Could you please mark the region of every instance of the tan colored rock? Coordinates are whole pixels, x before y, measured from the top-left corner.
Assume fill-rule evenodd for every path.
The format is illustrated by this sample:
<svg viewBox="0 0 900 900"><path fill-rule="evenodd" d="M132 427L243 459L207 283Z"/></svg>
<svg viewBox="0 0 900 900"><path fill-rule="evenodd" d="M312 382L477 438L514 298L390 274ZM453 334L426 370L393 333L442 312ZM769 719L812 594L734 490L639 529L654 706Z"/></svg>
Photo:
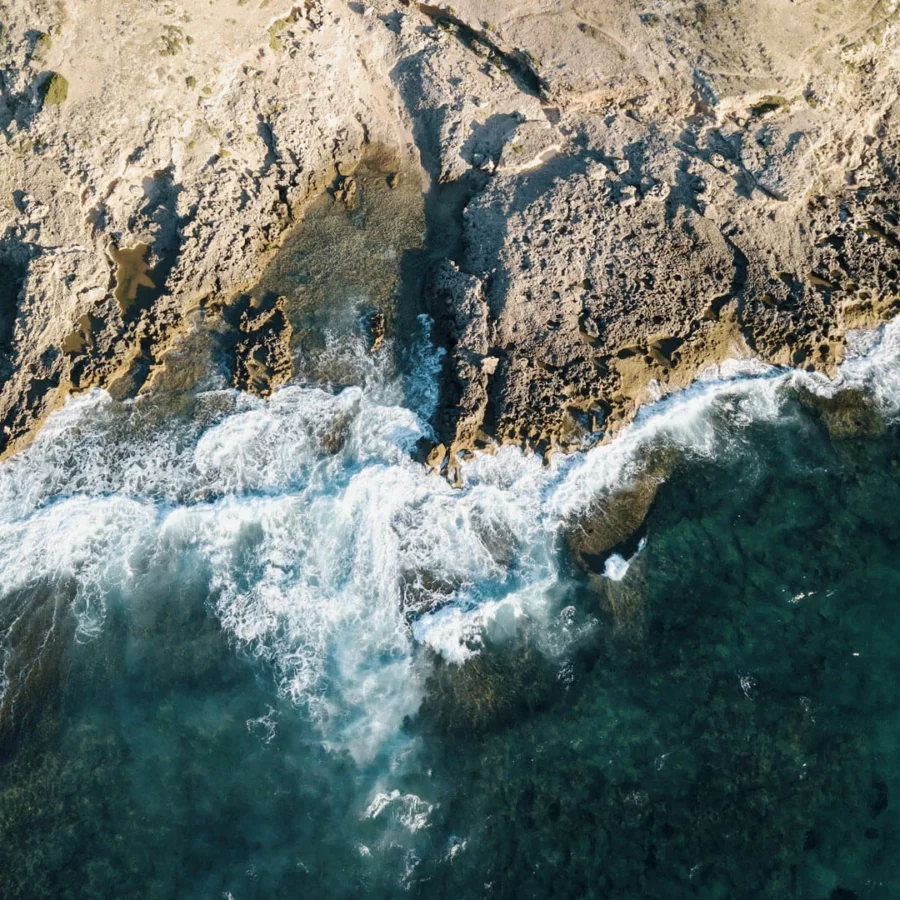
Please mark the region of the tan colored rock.
<svg viewBox="0 0 900 900"><path fill-rule="evenodd" d="M422 167L430 179L422 306L432 310L451 357L436 427L454 472L456 455L508 439L544 450L573 449L628 420L646 399L689 384L709 364L737 354L832 373L841 359L844 332L895 316L900 295L900 206L896 177L900 129L900 33L894 8L848 0L816 5L773 0L640 7L624 0L454 0L453 6L392 0L241 3L237 1L168 3L16 0L3 8L0 120L0 415L7 450L16 448L67 393L101 383L127 395L148 388L183 334L204 323L203 310L224 306L254 286L310 199L330 186L349 209L357 202L355 169L367 147L390 147L392 173ZM247 345L244 357L260 370L239 383L272 383L274 348ZM68 83L64 103L42 104L41 89L53 72ZM116 255L146 246L128 284ZM394 194L418 183L405 173Z"/></svg>
<svg viewBox="0 0 900 900"><path fill-rule="evenodd" d="M329 185L338 164L352 169L368 141L379 141L408 155L409 139L392 92L385 49L390 34L381 25L377 37L341 4L240 3L150 3L128 0L111 5L93 0L67 0L56 5L26 0L4 4L0 56L4 91L0 107L0 334L5 335L0 362L0 421L7 450L21 445L36 424L72 390L118 382L139 391L195 308L208 302L219 302L254 284L306 201ZM127 289L117 288L117 254L144 245L143 268ZM38 89L49 68L69 83L65 103L42 107ZM72 335L85 315L93 316L92 341L78 345ZM32 46L35 32L52 36L37 57ZM270 47L272 23L278 23L279 50ZM140 301L133 307L121 298L134 292Z"/></svg>
<svg viewBox="0 0 900 900"><path fill-rule="evenodd" d="M607 433L632 417L639 404L690 383L704 369L729 357L757 357L776 364L835 373L847 329L875 326L900 310L900 200L896 180L900 142L900 28L895 11L849 2L798 8L776 1L643 11L629 4L599 0L521 6L506 0L468 0L427 9L427 18L452 20L465 44L465 27L532 71L538 81L518 84L528 105L537 98L546 121L540 128L527 113L509 124L491 176L466 205L460 272L479 282L488 312L488 353L499 361L488 380L470 375L472 354L484 354L484 339L451 342L451 380L467 385L459 409L455 435L445 429L440 436L460 450L475 445L475 433L552 450L579 448L601 420ZM511 164L527 145L516 136L528 129L561 135L561 145L535 167Z"/></svg>

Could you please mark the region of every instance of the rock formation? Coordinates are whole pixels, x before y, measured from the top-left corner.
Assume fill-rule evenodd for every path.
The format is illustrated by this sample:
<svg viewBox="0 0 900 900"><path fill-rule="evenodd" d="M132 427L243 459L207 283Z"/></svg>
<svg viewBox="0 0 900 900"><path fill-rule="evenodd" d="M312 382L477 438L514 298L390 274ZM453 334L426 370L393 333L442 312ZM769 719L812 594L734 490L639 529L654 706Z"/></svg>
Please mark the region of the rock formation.
<svg viewBox="0 0 900 900"><path fill-rule="evenodd" d="M368 147L388 147L394 158L393 186L425 172L428 239L417 276L420 304L436 318L435 335L449 350L434 460L453 467L456 456L499 439L546 449L575 449L630 418L640 402L686 384L709 366L735 355L834 373L847 329L873 325L897 312L900 250L897 174L900 130L900 31L894 3L719 0L714 3L627 3L622 0L544 0L524 7L509 0L454 0L453 6L396 1L230 0L103 4L95 0L7 0L0 5L0 421L5 451L15 450L66 394L100 384L125 396L152 389L154 373L185 334L253 287L308 201L330 187L350 207L357 201L353 171ZM267 306L240 325L253 373L236 363L235 383L267 391L283 377L287 363L270 326L284 312Z"/></svg>

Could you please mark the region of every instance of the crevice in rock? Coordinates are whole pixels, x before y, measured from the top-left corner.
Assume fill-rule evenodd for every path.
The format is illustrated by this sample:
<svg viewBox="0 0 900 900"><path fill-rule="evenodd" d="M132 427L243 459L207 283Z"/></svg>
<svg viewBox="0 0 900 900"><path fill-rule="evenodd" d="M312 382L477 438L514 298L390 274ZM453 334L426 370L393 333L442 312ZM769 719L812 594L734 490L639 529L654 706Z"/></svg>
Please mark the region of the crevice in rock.
<svg viewBox="0 0 900 900"><path fill-rule="evenodd" d="M453 302L449 295L435 289L430 279L439 265L448 261L460 268L465 254L464 213L468 204L484 187L491 176L475 170L471 170L458 180L442 184L433 176L425 200L426 232L423 248L408 251L403 255L398 296L398 323L401 329L411 328L418 314L427 313L433 320L432 339L435 344L446 349L440 381L440 400L438 406L438 420L434 424L440 440L450 440L456 423L451 423L451 408L455 409L463 390L455 376L452 356L456 342L450 322L454 315Z"/></svg>
<svg viewBox="0 0 900 900"><path fill-rule="evenodd" d="M0 377L4 380L8 377L9 355L19 303L23 292L27 270L27 264L13 255L4 253L0 246Z"/></svg>
<svg viewBox="0 0 900 900"><path fill-rule="evenodd" d="M460 19L450 10L424 3L415 3L416 9L440 27L450 31L467 47L510 74L520 91L545 100L548 92L548 84L538 73L533 62L527 54L518 49L504 50L482 29L477 29Z"/></svg>
<svg viewBox="0 0 900 900"><path fill-rule="evenodd" d="M900 249L900 240L896 237L876 220L869 220L864 230L869 234L886 242L893 248Z"/></svg>

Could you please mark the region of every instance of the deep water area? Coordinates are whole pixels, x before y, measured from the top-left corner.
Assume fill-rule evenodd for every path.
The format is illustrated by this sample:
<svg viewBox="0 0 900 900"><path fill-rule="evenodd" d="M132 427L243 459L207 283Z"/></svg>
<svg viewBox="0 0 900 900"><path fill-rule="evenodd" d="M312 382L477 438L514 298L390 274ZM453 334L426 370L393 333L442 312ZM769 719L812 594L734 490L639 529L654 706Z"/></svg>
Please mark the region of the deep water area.
<svg viewBox="0 0 900 900"><path fill-rule="evenodd" d="M542 710L522 713L474 741L469 733L435 736L428 744L428 762L448 794L445 833L465 834L465 852L432 867L428 896L605 897L792 897L813 898L892 897L900 884L897 799L900 783L899 537L900 533L900 436L894 428L877 440L853 439L833 444L817 424L795 409L792 416L746 430L744 448L725 459L683 463L660 491L647 525L647 546L624 578L642 595L636 621L620 629L601 627L575 659L566 685L549 688ZM592 602L580 593L575 604Z"/></svg>

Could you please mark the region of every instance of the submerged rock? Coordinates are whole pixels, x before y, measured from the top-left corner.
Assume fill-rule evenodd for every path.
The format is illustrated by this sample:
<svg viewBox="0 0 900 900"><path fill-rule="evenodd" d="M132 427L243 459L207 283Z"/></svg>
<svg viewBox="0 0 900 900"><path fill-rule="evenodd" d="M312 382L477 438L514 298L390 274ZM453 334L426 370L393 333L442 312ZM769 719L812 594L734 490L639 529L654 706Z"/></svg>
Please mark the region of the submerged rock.
<svg viewBox="0 0 900 900"><path fill-rule="evenodd" d="M816 411L833 439L840 440L851 438L876 438L884 432L886 426L883 418L875 408L872 396L862 389L856 388L839 389L829 396L820 394L801 388L799 395L800 402L806 407Z"/></svg>
<svg viewBox="0 0 900 900"><path fill-rule="evenodd" d="M608 553L632 540L627 548L631 553L638 548L634 537L645 521L655 500L659 486L672 472L679 460L678 449L664 445L649 447L640 453L622 484L603 493L566 523L563 533L568 548L577 563L586 571L602 575Z"/></svg>
<svg viewBox="0 0 900 900"><path fill-rule="evenodd" d="M57 707L66 675L67 659L71 652L75 623L71 607L73 596L72 586L65 587L44 583L5 595L0 613L0 627L5 635L0 662L0 762L14 754L19 740L25 738L41 719Z"/></svg>
<svg viewBox="0 0 900 900"><path fill-rule="evenodd" d="M482 732L502 726L520 714L540 709L550 701L556 673L547 658L535 647L522 644L514 638L508 644L482 648L459 666L437 659L434 673L429 680L420 713L426 727L435 727L442 731L463 733Z"/></svg>
<svg viewBox="0 0 900 900"><path fill-rule="evenodd" d="M566 528L565 535L568 546L578 562L586 568L602 571L605 555L627 540L641 527L654 501L660 480L656 475L646 475L638 478L634 484L596 501L571 524Z"/></svg>

